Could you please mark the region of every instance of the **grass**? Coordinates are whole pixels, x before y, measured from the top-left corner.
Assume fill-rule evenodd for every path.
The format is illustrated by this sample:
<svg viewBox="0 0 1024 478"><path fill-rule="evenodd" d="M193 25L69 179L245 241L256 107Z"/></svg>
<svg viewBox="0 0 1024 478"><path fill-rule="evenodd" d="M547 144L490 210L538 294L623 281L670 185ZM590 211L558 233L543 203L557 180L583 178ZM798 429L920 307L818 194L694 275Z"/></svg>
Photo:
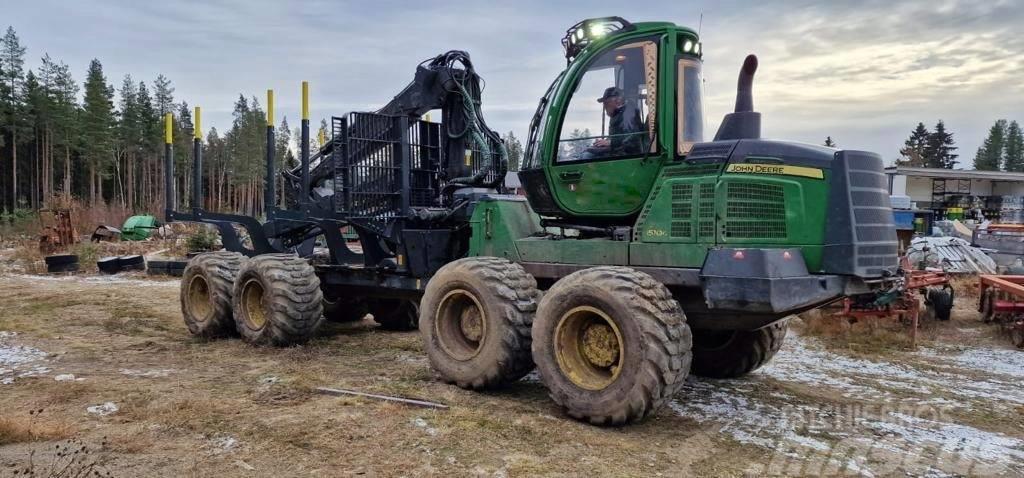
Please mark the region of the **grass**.
<svg viewBox="0 0 1024 478"><path fill-rule="evenodd" d="M0 445L5 445L19 443L59 440L71 438L75 430L71 424L63 421L51 419L44 419L42 415L45 409L37 409L24 414L0 416Z"/></svg>

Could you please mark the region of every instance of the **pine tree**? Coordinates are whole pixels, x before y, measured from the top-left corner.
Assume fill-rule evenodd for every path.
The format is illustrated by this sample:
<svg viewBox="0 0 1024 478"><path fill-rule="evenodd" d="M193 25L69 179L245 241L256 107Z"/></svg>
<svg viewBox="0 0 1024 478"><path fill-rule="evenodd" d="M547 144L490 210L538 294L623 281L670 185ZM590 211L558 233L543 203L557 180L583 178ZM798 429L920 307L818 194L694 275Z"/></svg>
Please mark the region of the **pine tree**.
<svg viewBox="0 0 1024 478"><path fill-rule="evenodd" d="M1000 170L1002 162L1004 149L1006 144L1007 124L1006 120L998 120L990 129L988 136L985 140L982 147L979 148L974 160L974 168L978 170L988 170L993 171Z"/></svg>
<svg viewBox="0 0 1024 478"><path fill-rule="evenodd" d="M1006 171L1024 172L1024 133L1017 121L1013 121L1008 125L1003 164Z"/></svg>
<svg viewBox="0 0 1024 478"><path fill-rule="evenodd" d="M514 132L510 131L503 137L508 154L508 171L518 171L522 162L523 151L523 147L519 139L515 137Z"/></svg>
<svg viewBox="0 0 1024 478"><path fill-rule="evenodd" d="M928 138L927 145L925 149L925 157L930 163L927 167L953 169L957 162L958 155L954 153L957 149L953 137L953 133L947 131L943 119L936 124L935 131Z"/></svg>
<svg viewBox="0 0 1024 478"><path fill-rule="evenodd" d="M833 140L831 136L828 136L823 144L824 146L832 148L836 148L837 146L835 142Z"/></svg>
<svg viewBox="0 0 1024 478"><path fill-rule="evenodd" d="M171 86L171 82L161 73L154 82L154 106L160 117L162 117L169 112L174 113L176 108L173 95L175 89Z"/></svg>
<svg viewBox="0 0 1024 478"><path fill-rule="evenodd" d="M923 123L919 123L913 131L901 150L900 153L902 159L897 161L898 164L916 167L926 167L930 162L926 156L926 149L928 140L930 133Z"/></svg>
<svg viewBox="0 0 1024 478"><path fill-rule="evenodd" d="M0 42L0 66L3 72L2 81L5 85L4 94L0 99L4 104L4 110L5 116L2 120L6 133L10 135L11 157L11 209L18 208L18 155L19 135L27 126L24 121L22 111L23 107L24 57L27 48L20 45L20 41L13 27L9 26L3 38Z"/></svg>
<svg viewBox="0 0 1024 478"><path fill-rule="evenodd" d="M72 172L78 170L72 166L74 158L73 151L79 144L79 107L77 100L80 89L73 77L69 66L62 62L50 62L48 76L53 85L49 90L53 107L52 114L54 126L56 132L55 145L62 146L64 155L63 162L64 170L61 191L66 201L70 200L73 193L73 181Z"/></svg>
<svg viewBox="0 0 1024 478"><path fill-rule="evenodd" d="M83 158L89 166L89 180L90 204L95 205L102 199L102 179L102 171L108 163L114 146L113 130L115 123L113 105L114 89L108 85L100 62L94 58L90 64L84 86L83 112L81 130Z"/></svg>

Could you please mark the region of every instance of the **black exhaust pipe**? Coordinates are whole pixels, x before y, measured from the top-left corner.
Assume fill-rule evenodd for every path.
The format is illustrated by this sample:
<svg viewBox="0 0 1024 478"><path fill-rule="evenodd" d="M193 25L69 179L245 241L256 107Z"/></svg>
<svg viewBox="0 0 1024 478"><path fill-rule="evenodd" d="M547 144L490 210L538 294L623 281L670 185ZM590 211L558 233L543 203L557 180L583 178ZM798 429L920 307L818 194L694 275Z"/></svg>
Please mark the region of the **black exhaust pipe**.
<svg viewBox="0 0 1024 478"><path fill-rule="evenodd" d="M752 91L754 75L758 67L758 58L754 55L747 55L738 78L737 95L734 112L726 115L715 137L715 141L725 140L756 139L761 138L761 115L753 110L753 98Z"/></svg>

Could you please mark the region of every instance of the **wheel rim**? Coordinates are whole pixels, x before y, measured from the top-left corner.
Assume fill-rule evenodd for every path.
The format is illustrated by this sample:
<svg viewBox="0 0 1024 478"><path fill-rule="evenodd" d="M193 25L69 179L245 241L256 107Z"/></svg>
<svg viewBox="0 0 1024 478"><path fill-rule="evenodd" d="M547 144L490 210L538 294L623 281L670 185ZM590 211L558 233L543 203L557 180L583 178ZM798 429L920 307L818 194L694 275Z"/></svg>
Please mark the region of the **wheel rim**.
<svg viewBox="0 0 1024 478"><path fill-rule="evenodd" d="M600 390L606 388L618 378L625 360L624 343L621 332L614 320L602 311L590 306L581 306L572 309L563 315L556 326L554 343L557 363L563 374L579 387L589 390Z"/></svg>
<svg viewBox="0 0 1024 478"><path fill-rule="evenodd" d="M249 279L244 284L241 293L242 316L246 326L254 330L261 330L267 323L265 308L263 306L264 289L261 283L255 279Z"/></svg>
<svg viewBox="0 0 1024 478"><path fill-rule="evenodd" d="M210 303L211 299L209 284L205 278L200 273L191 278L187 287L187 297L189 310L193 316L205 321L209 320L213 313L213 308Z"/></svg>
<svg viewBox="0 0 1024 478"><path fill-rule="evenodd" d="M487 324L485 312L478 299L471 293L463 289L457 289L450 292L443 297L435 314L434 323L435 334L442 349L453 358L460 361L466 361L471 359L479 353L485 343L487 331Z"/></svg>

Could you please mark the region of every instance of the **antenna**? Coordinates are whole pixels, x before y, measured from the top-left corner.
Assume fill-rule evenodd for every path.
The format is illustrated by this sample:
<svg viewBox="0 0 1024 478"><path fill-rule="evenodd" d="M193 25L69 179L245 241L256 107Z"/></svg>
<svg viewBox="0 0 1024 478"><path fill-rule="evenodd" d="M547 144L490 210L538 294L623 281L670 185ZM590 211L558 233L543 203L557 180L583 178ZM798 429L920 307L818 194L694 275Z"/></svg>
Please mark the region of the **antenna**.
<svg viewBox="0 0 1024 478"><path fill-rule="evenodd" d="M702 27L703 17L704 15L703 11L701 11L699 20L698 31L698 36L699 38L701 33Z"/></svg>

